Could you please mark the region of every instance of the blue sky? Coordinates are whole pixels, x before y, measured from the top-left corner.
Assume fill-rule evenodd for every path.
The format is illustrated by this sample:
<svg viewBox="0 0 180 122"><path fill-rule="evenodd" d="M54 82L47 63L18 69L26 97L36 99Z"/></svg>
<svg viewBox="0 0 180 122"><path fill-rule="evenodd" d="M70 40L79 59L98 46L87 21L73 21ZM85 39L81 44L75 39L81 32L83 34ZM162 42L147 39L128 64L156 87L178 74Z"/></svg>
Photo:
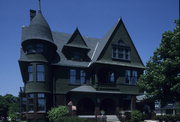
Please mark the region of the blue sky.
<svg viewBox="0 0 180 122"><path fill-rule="evenodd" d="M78 27L82 35L99 38L103 37L108 30L117 22L119 18L122 18L127 29L137 49L142 60L145 64L152 55L154 50L159 46L161 40L161 36L164 31L170 30L172 31L175 26L174 21L175 19L179 18L179 6L178 0L112 0L41 0L41 6L43 14L48 22L52 30L60 32L73 33L76 27ZM19 87L24 85L23 84L18 63L20 53L21 41L21 26L29 24L29 9L38 9L38 0L0 0L0 43L1 41L0 48L0 85L0 95L5 95L6 93L10 93L17 96L19 91Z"/></svg>

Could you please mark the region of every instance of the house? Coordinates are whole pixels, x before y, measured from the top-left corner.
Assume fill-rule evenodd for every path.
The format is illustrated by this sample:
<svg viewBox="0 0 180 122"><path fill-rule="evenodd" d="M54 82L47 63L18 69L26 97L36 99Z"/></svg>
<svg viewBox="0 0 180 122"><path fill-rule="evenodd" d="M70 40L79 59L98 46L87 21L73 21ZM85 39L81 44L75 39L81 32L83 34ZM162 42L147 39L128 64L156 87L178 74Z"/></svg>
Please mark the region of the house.
<svg viewBox="0 0 180 122"><path fill-rule="evenodd" d="M138 53L123 22L122 18L107 32L105 36L99 39L87 37L82 35L77 27L72 34L51 31L50 27L44 17L41 10L36 11L34 10L30 10L30 23L28 26L22 27L22 34L19 64L24 85L24 87L20 89L21 105L21 110L26 119L30 122L43 122L47 121L47 111L56 106L62 105L66 105L71 101L77 109L76 115L93 115L104 109L105 113L111 115L116 114L120 111L124 110L132 111L135 107L136 96L140 94L139 90L136 84L139 77L143 72L144 66Z"/></svg>

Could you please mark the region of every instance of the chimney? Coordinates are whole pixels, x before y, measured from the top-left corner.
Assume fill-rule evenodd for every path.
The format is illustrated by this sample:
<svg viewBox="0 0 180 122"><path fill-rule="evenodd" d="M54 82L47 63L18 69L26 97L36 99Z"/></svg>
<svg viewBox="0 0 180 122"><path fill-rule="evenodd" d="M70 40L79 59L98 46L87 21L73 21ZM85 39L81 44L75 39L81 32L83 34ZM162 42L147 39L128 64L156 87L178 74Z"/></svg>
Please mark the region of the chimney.
<svg viewBox="0 0 180 122"><path fill-rule="evenodd" d="M36 15L36 11L31 9L30 10L30 22Z"/></svg>

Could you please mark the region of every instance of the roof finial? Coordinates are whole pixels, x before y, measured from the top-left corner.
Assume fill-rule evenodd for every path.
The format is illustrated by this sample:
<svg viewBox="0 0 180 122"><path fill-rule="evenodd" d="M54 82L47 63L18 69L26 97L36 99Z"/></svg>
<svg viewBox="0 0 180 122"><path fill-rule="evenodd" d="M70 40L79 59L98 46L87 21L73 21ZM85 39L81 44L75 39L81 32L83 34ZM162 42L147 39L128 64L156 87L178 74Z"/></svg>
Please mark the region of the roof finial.
<svg viewBox="0 0 180 122"><path fill-rule="evenodd" d="M41 11L41 2L42 1L38 0L39 3L38 10Z"/></svg>

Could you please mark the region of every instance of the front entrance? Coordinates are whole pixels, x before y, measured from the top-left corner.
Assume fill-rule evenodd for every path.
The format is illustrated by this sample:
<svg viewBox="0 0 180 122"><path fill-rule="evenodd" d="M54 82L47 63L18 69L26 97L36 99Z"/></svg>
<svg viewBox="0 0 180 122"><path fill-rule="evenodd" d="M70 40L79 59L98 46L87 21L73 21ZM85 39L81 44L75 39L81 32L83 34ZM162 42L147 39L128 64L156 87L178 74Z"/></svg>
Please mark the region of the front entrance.
<svg viewBox="0 0 180 122"><path fill-rule="evenodd" d="M87 98L84 98L80 100L79 101L77 105L77 114L80 115L94 115L95 105L93 101L91 99Z"/></svg>
<svg viewBox="0 0 180 122"><path fill-rule="evenodd" d="M111 115L115 114L115 111L116 105L114 101L114 100L107 98L109 99L105 99L100 102L100 110L104 110L106 115Z"/></svg>

